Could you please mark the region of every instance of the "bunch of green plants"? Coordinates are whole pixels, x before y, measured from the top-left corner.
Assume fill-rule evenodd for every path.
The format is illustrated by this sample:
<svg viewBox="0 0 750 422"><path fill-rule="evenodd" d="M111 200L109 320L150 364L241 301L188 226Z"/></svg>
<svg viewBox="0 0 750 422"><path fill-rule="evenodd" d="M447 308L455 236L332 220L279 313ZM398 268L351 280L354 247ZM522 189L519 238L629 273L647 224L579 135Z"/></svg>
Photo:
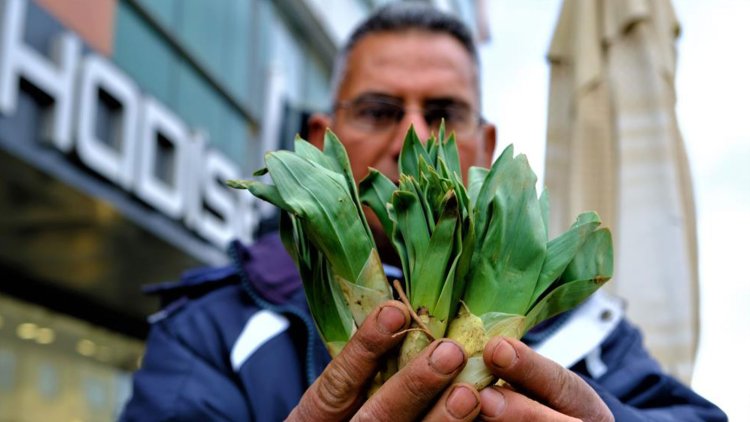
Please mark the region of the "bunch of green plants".
<svg viewBox="0 0 750 422"><path fill-rule="evenodd" d="M548 241L548 195L537 196L536 176L523 155L514 156L512 145L508 146L490 168L470 167L466 186L463 182L456 140L442 129L423 143L412 129L407 133L400 156L398 185L374 169L357 185L344 147L332 132L327 131L322 151L298 137L293 151L277 151L266 154L266 166L254 175L269 174L273 184L243 180L228 181L229 186L244 189L282 209L281 238L299 268L310 309L320 334L332 356L337 355L369 313L383 301L396 297L408 304L413 315L412 326L402 343L398 357L383 368L379 378L381 382L405 365L435 338L449 337L461 343L470 357L467 366L457 378L481 388L495 381L482 362L482 351L487 341L496 334L520 338L535 325L581 303L613 275L612 237L595 212L582 213L566 232ZM374 238L366 220L363 205L372 209L400 259L404 284L390 285L384 273Z"/></svg>

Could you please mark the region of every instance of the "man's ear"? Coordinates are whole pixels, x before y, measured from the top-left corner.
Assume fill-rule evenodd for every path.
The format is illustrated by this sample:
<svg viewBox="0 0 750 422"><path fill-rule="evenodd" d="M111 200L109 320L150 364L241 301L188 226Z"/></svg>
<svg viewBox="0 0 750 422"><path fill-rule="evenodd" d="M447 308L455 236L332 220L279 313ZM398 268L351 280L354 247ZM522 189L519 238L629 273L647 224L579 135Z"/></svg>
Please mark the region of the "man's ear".
<svg viewBox="0 0 750 422"><path fill-rule="evenodd" d="M322 113L313 113L308 120L308 141L317 147L322 150L323 148L325 132L330 126L332 122L330 116Z"/></svg>
<svg viewBox="0 0 750 422"><path fill-rule="evenodd" d="M494 124L490 123L484 123L482 126L482 134L483 148L484 158L485 162L480 164L486 168L490 168L492 164L496 146L496 128Z"/></svg>

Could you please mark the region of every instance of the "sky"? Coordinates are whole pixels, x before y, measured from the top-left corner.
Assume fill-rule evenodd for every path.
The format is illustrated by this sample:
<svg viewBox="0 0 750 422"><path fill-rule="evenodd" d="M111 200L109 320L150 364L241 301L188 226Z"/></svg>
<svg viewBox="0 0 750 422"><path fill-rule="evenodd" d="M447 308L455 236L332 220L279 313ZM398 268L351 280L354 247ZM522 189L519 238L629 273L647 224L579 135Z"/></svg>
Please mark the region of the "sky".
<svg viewBox="0 0 750 422"><path fill-rule="evenodd" d="M747 398L747 388L737 389L750 379L750 296L750 278L743 270L748 248L744 245L750 238L750 143L750 56L746 43L750 38L750 0L672 0L682 31L677 43L678 58L676 75L677 109L678 123L686 145L695 190L698 231L701 314L701 336L692 385L694 389L724 409L732 420L750 420L750 402ZM485 117L498 124L498 144L501 148L512 141L517 152L526 154L537 175L543 179L549 68L545 58L562 0L486 0L491 28L491 41L481 47L483 74L483 106Z"/></svg>

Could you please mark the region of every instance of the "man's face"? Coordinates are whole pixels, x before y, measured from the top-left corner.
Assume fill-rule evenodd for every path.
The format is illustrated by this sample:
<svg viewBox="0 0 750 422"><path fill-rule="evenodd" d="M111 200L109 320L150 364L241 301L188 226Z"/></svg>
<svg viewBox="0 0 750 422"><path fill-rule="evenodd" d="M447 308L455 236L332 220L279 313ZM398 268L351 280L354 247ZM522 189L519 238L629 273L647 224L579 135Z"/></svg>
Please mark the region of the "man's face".
<svg viewBox="0 0 750 422"><path fill-rule="evenodd" d="M489 166L495 142L494 126L480 123L476 68L470 55L458 41L449 35L416 30L405 31L370 34L361 39L351 50L332 116L317 115L310 120L310 140L320 146L325 128L330 127L343 143L349 155L355 179L359 181L367 175L369 167L376 168L394 181L398 178L398 156L407 130L412 124L421 139L425 140L438 126L441 118L447 113L448 129L455 128L464 177L471 165Z"/></svg>
<svg viewBox="0 0 750 422"><path fill-rule="evenodd" d="M471 165L489 167L495 144L495 127L490 124L480 124L476 69L470 55L451 35L412 30L371 34L359 40L351 51L332 116L317 114L309 120L309 140L322 149L325 129L330 127L347 149L355 179L360 182L368 173L369 166L377 169L396 183L398 179L398 157L409 126L413 125L420 139L426 140L430 133L437 131L441 117L445 116L448 128L455 127L464 180ZM373 232L381 258L385 263L398 264L398 258L374 213L368 208L364 209Z"/></svg>

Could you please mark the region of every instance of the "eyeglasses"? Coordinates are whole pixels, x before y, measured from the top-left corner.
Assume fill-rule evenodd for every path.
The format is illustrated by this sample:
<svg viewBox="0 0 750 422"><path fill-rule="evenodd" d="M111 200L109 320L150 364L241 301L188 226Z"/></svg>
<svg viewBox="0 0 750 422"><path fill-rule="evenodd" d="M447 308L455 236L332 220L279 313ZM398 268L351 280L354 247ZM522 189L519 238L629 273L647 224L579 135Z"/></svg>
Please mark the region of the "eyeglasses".
<svg viewBox="0 0 750 422"><path fill-rule="evenodd" d="M390 133L401 121L408 110L400 102L381 99L372 99L368 98L336 103L336 108L344 112L343 116L346 122L359 129L370 134ZM467 105L451 101L437 101L433 103L428 102L420 111L431 132L437 134L441 121L445 120L446 133L455 132L457 137L470 136L476 131L482 121L481 117Z"/></svg>

